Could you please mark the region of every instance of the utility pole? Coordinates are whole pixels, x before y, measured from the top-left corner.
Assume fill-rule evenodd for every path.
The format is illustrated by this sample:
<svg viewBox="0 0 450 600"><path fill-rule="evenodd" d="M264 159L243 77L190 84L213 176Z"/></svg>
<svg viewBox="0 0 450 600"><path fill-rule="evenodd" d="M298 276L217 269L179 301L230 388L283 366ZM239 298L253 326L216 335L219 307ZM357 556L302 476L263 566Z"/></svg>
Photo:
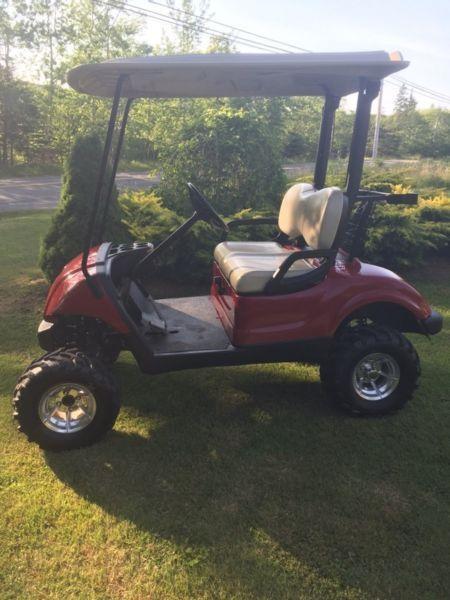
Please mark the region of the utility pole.
<svg viewBox="0 0 450 600"><path fill-rule="evenodd" d="M376 160L378 153L379 138L381 119L382 100L383 86L383 79L380 83L380 88L378 97L378 101L376 117L374 134L372 156L372 160Z"/></svg>

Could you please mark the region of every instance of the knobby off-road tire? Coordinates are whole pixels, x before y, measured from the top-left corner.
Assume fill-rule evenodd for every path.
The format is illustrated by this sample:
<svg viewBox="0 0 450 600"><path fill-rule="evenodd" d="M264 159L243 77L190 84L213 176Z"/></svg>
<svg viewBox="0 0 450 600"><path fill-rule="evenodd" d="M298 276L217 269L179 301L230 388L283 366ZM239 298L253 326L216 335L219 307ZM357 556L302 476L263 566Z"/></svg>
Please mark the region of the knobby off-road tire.
<svg viewBox="0 0 450 600"><path fill-rule="evenodd" d="M320 370L321 381L326 394L340 407L354 414L367 415L381 415L390 413L400 409L411 399L420 375L420 364L418 356L413 346L399 331L377 324L356 326L344 330L336 339L328 360L321 365ZM382 374L377 376L377 368Z"/></svg>
<svg viewBox="0 0 450 600"><path fill-rule="evenodd" d="M13 406L14 410L13 415L18 422L20 431L27 435L29 441L38 443L41 448L57 451L74 449L89 445L97 441L113 427L120 409L117 384L112 374L101 361L75 348L61 348L44 355L30 364L18 381L14 391ZM69 416L64 420L68 405L70 407Z"/></svg>

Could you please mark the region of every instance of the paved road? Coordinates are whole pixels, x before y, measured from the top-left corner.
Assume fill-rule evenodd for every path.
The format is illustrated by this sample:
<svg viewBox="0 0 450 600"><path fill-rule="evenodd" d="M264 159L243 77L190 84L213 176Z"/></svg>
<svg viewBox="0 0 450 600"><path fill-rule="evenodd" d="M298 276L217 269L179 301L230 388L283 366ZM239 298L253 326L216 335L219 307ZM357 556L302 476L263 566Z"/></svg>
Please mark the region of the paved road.
<svg viewBox="0 0 450 600"><path fill-rule="evenodd" d="M61 184L60 176L43 176L40 177L0 179L0 212L54 208L58 202ZM145 172L122 172L117 175L117 183L119 188L146 189L155 185L158 181L159 177L149 178ZM314 163L309 162L285 165L284 168L289 177L298 177L306 173L312 172L314 168ZM416 161L398 160L391 159L383 162L387 166L392 166L397 164L410 163Z"/></svg>
<svg viewBox="0 0 450 600"><path fill-rule="evenodd" d="M41 177L18 178L0 179L0 212L25 210L54 208L58 202L61 184L61 180L59 176L39 176ZM117 184L120 189L128 188L139 189L145 189L151 187L157 182L157 178L149 179L146 173L128 173L126 172L117 174Z"/></svg>

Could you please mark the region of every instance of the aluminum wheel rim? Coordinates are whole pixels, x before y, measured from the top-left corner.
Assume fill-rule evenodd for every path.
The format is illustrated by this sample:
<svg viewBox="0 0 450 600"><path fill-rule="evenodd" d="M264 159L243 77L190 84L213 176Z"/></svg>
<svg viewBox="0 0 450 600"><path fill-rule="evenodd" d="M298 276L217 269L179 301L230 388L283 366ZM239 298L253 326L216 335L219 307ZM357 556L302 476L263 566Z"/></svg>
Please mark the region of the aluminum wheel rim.
<svg viewBox="0 0 450 600"><path fill-rule="evenodd" d="M39 404L39 417L44 426L55 432L63 434L70 434L81 430L88 426L94 418L96 413L96 403L95 398L91 391L86 387L77 383L68 382L50 388L41 398Z"/></svg>
<svg viewBox="0 0 450 600"><path fill-rule="evenodd" d="M379 401L388 397L397 388L400 378L400 369L396 360L390 355L382 353L372 353L362 358L356 366L353 372L353 386L357 394L366 401Z"/></svg>

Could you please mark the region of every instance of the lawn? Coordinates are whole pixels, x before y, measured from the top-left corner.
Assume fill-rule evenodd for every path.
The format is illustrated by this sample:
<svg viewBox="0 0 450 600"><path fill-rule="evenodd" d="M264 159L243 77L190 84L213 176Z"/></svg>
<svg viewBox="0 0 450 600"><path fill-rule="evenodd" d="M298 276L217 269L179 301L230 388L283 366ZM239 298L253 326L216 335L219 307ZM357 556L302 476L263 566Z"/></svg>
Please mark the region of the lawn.
<svg viewBox="0 0 450 600"><path fill-rule="evenodd" d="M152 598L271 598L345 598L448 599L450 586L450 329L431 340L412 336L422 358L423 376L413 402L396 416L373 420L347 417L332 408L320 391L317 368L289 364L197 370L153 377L141 375L127 354L115 366L122 388L123 407L114 431L100 443L87 449L61 454L45 453L18 434L11 419L10 399L16 378L29 361L40 353L34 336L46 288L36 264L39 241L49 223L49 212L0 216L0 599L73 598L147 599ZM413 282L446 317L450 319L450 280L446 264L413 273Z"/></svg>

